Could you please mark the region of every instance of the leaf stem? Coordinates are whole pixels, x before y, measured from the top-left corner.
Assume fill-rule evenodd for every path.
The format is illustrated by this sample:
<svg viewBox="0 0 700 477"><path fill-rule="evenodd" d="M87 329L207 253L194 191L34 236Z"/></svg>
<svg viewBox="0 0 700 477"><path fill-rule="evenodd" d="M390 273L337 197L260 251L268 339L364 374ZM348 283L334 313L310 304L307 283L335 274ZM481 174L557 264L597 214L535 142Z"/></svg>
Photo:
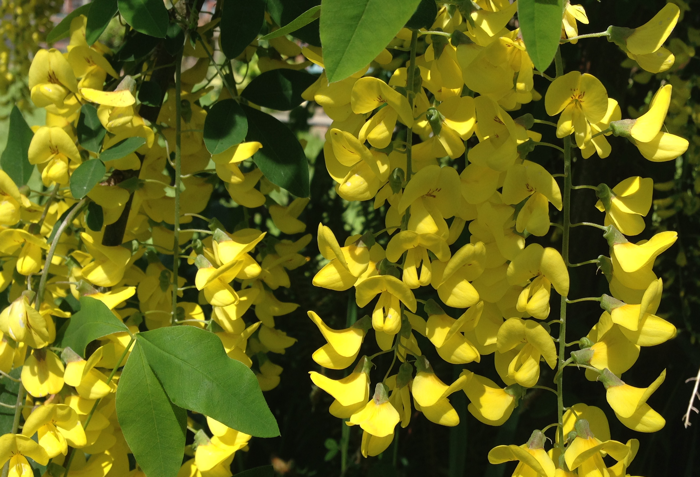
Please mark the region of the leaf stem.
<svg viewBox="0 0 700 477"><path fill-rule="evenodd" d="M584 302L601 302L602 298L603 297L585 297L581 298L572 300L566 299L566 303L571 304L579 303Z"/></svg>
<svg viewBox="0 0 700 477"><path fill-rule="evenodd" d="M556 145L550 143L544 142L536 142L535 141L534 146L545 146L556 149L557 150L563 153L565 153L565 150L562 148Z"/></svg>
<svg viewBox="0 0 700 477"><path fill-rule="evenodd" d="M606 37L610 36L609 32L607 31L602 31L604 32L593 33L580 35L570 38L563 38L559 41L562 43L570 42L575 41L581 39L601 37Z"/></svg>
<svg viewBox="0 0 700 477"><path fill-rule="evenodd" d="M574 190L582 190L584 189L597 190L597 187L590 185L578 185L571 188Z"/></svg>
<svg viewBox="0 0 700 477"><path fill-rule="evenodd" d="M605 231L609 230L606 227L595 223L587 222L581 222L579 223L571 224L572 229L574 227L586 226L596 228Z"/></svg>
<svg viewBox="0 0 700 477"><path fill-rule="evenodd" d="M542 124L551 126L556 128L557 126L557 124L553 122L544 120L536 119L534 119L534 123L537 124Z"/></svg>
<svg viewBox="0 0 700 477"><path fill-rule="evenodd" d="M175 62L175 87L176 121L175 162L175 181L174 188L175 192L174 203L173 232L173 257L172 290L172 307L171 324L174 324L175 320L177 306L180 250L179 237L180 231L180 215L181 183L181 162L182 157L181 140L182 131L181 130L182 115L181 94L181 73L183 49L180 49ZM199 44L205 45L203 41Z"/></svg>

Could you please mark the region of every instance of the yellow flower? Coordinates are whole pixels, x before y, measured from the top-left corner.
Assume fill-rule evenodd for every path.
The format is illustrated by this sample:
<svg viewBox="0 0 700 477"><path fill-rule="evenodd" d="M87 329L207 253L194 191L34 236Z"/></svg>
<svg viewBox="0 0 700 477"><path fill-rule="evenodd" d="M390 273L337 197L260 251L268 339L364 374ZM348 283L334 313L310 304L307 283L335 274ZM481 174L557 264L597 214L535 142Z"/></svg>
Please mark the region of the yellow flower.
<svg viewBox="0 0 700 477"><path fill-rule="evenodd" d="M356 286L356 302L361 309L368 304L376 295L381 294L372 315L372 325L375 330L393 336L399 332L401 325L401 312L400 301L411 311L415 313L417 304L414 294L401 280L389 275L378 275L366 279ZM390 347L392 343L379 343L386 346Z"/></svg>
<svg viewBox="0 0 700 477"><path fill-rule="evenodd" d="M606 388L606 398L609 404L622 424L635 431L648 433L660 431L665 425L665 419L646 403L649 398L665 380L666 373L664 369L659 377L647 388L639 388L628 385L606 368L601 374L599 379Z"/></svg>
<svg viewBox="0 0 700 477"><path fill-rule="evenodd" d="M578 36L578 28L577 21L583 24L588 24L589 21L582 5L571 5L568 0L567 1L564 12L562 28L562 37L571 38ZM569 43L576 44L578 40L571 40Z"/></svg>
<svg viewBox="0 0 700 477"><path fill-rule="evenodd" d="M485 424L493 426L500 426L508 420L520 398L524 395L524 389L518 384L514 384L505 388L501 388L493 381L485 377L477 375L465 370L464 373L472 375L464 386L464 391L470 401L468 408L469 411L476 419Z"/></svg>
<svg viewBox="0 0 700 477"><path fill-rule="evenodd" d="M28 75L28 86L31 91L32 100L37 107L45 107L50 105L63 106L64 102L71 93L78 93L77 80L68 62L60 51L56 49L46 50L42 49L37 52L31 64Z"/></svg>
<svg viewBox="0 0 700 477"><path fill-rule="evenodd" d="M611 190L604 184L599 185L596 192L600 199L595 205L598 210L606 212L604 225L613 225L622 233L629 236L637 235L644 230L645 224L642 217L647 215L651 207L653 191L653 180L649 178L643 178L636 176L623 180Z"/></svg>
<svg viewBox="0 0 700 477"><path fill-rule="evenodd" d="M372 77L363 77L355 82L351 94L351 109L356 114L366 114L385 104L387 105L376 113L362 128L359 135L359 142L369 141L371 145L379 149L385 148L389 145L398 118L408 127L413 126L413 115L407 98L379 79Z"/></svg>
<svg viewBox="0 0 700 477"><path fill-rule="evenodd" d="M421 411L428 420L437 424L453 427L459 424L460 420L458 415L448 398L453 393L463 389L470 376L468 372L464 372L449 386L442 382L435 374L428 360L424 357L420 357L415 361L417 372L411 386L411 390L417 410Z"/></svg>
<svg viewBox="0 0 700 477"><path fill-rule="evenodd" d="M612 149L606 137L612 134L610 123L621 120L621 111L618 102L612 98L608 98L608 108L606 114L600 122L594 124L590 124L592 136L589 141L584 142L583 146L580 146L582 155L585 159L589 158L596 152L601 159L608 157L611 153Z"/></svg>
<svg viewBox="0 0 700 477"><path fill-rule="evenodd" d="M22 229L5 229L0 232L0 251L9 255L15 255L17 259L15 268L19 274L27 276L38 273L42 268L44 263L43 250L48 249L48 245L43 237L36 235Z"/></svg>
<svg viewBox="0 0 700 477"><path fill-rule="evenodd" d="M461 331L465 327L475 326L478 319L479 307L473 307L474 312L467 311L457 320L447 315L436 303L429 301L430 306L425 306L429 317L426 324L426 337L432 342L441 358L452 364L464 364L475 361L480 362L480 355L478 351L464 336Z"/></svg>
<svg viewBox="0 0 700 477"><path fill-rule="evenodd" d="M569 278L568 271L560 254L557 250L549 247L545 248L538 244L531 244L520 253L515 258L509 265L507 271L508 283L512 285L527 285L529 280L536 277L542 277L552 284L558 293L565 298L568 294L569 288Z"/></svg>
<svg viewBox="0 0 700 477"><path fill-rule="evenodd" d="M599 123L604 117L608 109L608 99L607 92L600 80L589 74L582 74L576 70L554 79L549 87L545 96L545 107L548 114L552 116L562 113L557 124L557 137L563 138L575 132L576 144L581 147L592 137L590 124Z"/></svg>
<svg viewBox="0 0 700 477"><path fill-rule="evenodd" d="M656 257L662 253L674 244L678 236L677 232L672 231L668 231L657 233L649 240L643 243L635 244L629 242L612 226L607 226L611 228L603 235L608 241L611 248L611 252L619 263L622 270L627 273L633 273L652 266Z"/></svg>
<svg viewBox="0 0 700 477"><path fill-rule="evenodd" d="M82 272L83 277L94 285L108 287L117 285L122 279L129 263L132 257L130 250L120 246L106 246L96 243L95 238L89 234L81 232L80 236L86 249L92 258L91 262L83 267Z"/></svg>
<svg viewBox="0 0 700 477"><path fill-rule="evenodd" d="M245 177L237 165L239 163L253 156L263 145L258 142L243 142L211 157L215 164L217 174L220 179L226 182L234 184L238 184L244 181Z"/></svg>
<svg viewBox="0 0 700 477"><path fill-rule="evenodd" d="M229 428L219 422L207 417L207 422L214 436L210 439L200 434L197 435L197 439L201 439L205 442L200 442L195 452L195 461L197 469L205 475L209 475L210 471L214 470L213 475L221 475L220 472L229 467L235 453L239 450L246 448L251 436Z"/></svg>
<svg viewBox="0 0 700 477"><path fill-rule="evenodd" d="M541 431L535 430L526 444L521 446L511 445L503 445L493 448L488 455L489 462L492 464L498 464L511 461L520 461L514 472L512 477L555 477L555 464L544 449L545 437Z"/></svg>
<svg viewBox="0 0 700 477"><path fill-rule="evenodd" d="M21 343L25 343L32 348L42 348L48 345L52 341L55 336L55 330L52 318L43 316L30 305L28 294L31 292L26 292L16 299L6 308L0 314L0 331L6 334L14 340Z"/></svg>
<svg viewBox="0 0 700 477"><path fill-rule="evenodd" d="M303 233L306 229L306 224L297 219L311 199L307 198L297 198L286 207L272 204L269 208L270 215L276 227L280 229L283 233L290 235L299 233Z"/></svg>
<svg viewBox="0 0 700 477"><path fill-rule="evenodd" d="M537 382L540 375L540 357L544 358L545 361L553 370L557 362L556 351L552 336L544 329L540 323L530 320L523 320L519 318L510 318L503 323L497 334L498 353L495 357L497 370L504 381L508 384L515 382L525 387L533 387Z"/></svg>
<svg viewBox="0 0 700 477"><path fill-rule="evenodd" d="M588 364L601 371L608 368L616 375L620 375L630 369L638 359L640 352L640 346L629 340L621 330L623 329L614 323L609 313L604 312L599 321L586 337L592 342L591 346L571 353L575 363ZM592 381L597 380L597 374L594 370L586 369L586 378Z"/></svg>
<svg viewBox="0 0 700 477"><path fill-rule="evenodd" d="M352 415L346 425L358 425L365 431L373 436L380 438L389 436L393 434L395 426L399 423L400 417L397 411L389 401L385 384L379 383L376 386L374 395L361 409Z"/></svg>
<svg viewBox="0 0 700 477"><path fill-rule="evenodd" d="M518 215L516 221L516 230L521 233L525 230L536 236L544 236L549 230L549 202L560 211L562 206L561 192L555 179L543 166L529 161L525 161L521 164L515 164L507 171L502 191L503 202L510 205L518 204L524 200L528 199Z"/></svg>
<svg viewBox="0 0 700 477"><path fill-rule="evenodd" d="M315 372L310 372L311 379L315 385L322 389L332 396L334 399L329 411L333 416L344 419L350 418L354 414L366 405L369 398L369 373L373 364L364 356L358 363L353 372L346 377L339 380L334 380Z"/></svg>
<svg viewBox="0 0 700 477"><path fill-rule="evenodd" d="M586 419L579 419L574 426L576 431L577 436L567 448L564 454L565 463L572 472L579 468L578 475L605 475L607 472L607 467L602 458L607 455L618 461L622 460L628 455L629 449L623 444L617 441L610 440L602 441L593 434Z"/></svg>
<svg viewBox="0 0 700 477"><path fill-rule="evenodd" d="M435 164L422 169L412 177L405 189L398 206L398 213L403 214L407 208L411 207L408 229L419 234L436 234L446 238L449 234L449 229L445 220L458 214L461 194L461 184L459 175L453 167L440 167Z"/></svg>
<svg viewBox="0 0 700 477"><path fill-rule="evenodd" d="M27 459L28 456L40 465L47 465L49 460L49 456L42 446L24 435L6 434L0 437L0 466L4 467L9 460L8 468L9 472L7 477L28 477L34 475L31 467Z"/></svg>
<svg viewBox="0 0 700 477"><path fill-rule="evenodd" d="M662 46L675 27L680 15L680 9L676 4L667 3L649 22L635 29L617 29L613 26L612 40L624 49L629 57L637 62L643 69L652 73L659 73L667 70L674 64L675 58L671 52Z"/></svg>
<svg viewBox="0 0 700 477"><path fill-rule="evenodd" d="M671 101L672 85L668 84L658 90L652 99L648 111L635 120L628 120L613 121L610 125L614 135L628 138L640 151L645 158L653 162L664 162L674 159L685 152L689 145L688 141L681 137L661 131Z"/></svg>
<svg viewBox="0 0 700 477"><path fill-rule="evenodd" d="M349 242L346 246L341 248L333 233L329 227L319 224L317 236L319 250L322 256L329 261L314 277L312 282L314 286L325 288L337 291L344 291L355 285L359 276L366 272L370 259L370 250L361 239L354 242Z"/></svg>
<svg viewBox="0 0 700 477"><path fill-rule="evenodd" d="M98 348L90 357L87 361L82 359L79 355L74 355L67 363L64 377L65 383L76 388L76 390L81 397L85 399L99 399L117 390L114 382L107 383L107 376L95 368L101 359L103 353L102 348Z"/></svg>
<svg viewBox="0 0 700 477"><path fill-rule="evenodd" d="M327 326L319 316L314 311L308 311L308 316L320 330L327 342L328 343L315 351L312 356L313 360L320 365L326 368L333 369L345 369L353 363L358 354L365 335L369 328L370 324L368 318L362 318L350 327L342 330L334 330Z"/></svg>
<svg viewBox="0 0 700 477"><path fill-rule="evenodd" d="M28 393L34 397L42 397L60 392L64 385L64 365L56 354L49 350L45 349L34 349L32 353L26 360L22 369L21 378L22 382Z"/></svg>
<svg viewBox="0 0 700 477"><path fill-rule="evenodd" d="M81 448L87 444L84 430L76 412L66 404L45 404L34 409L31 414L26 420L22 432L24 436L31 437L38 432L38 442L47 452L50 458L56 457L60 454L66 455L68 447Z"/></svg>
<svg viewBox="0 0 700 477"><path fill-rule="evenodd" d="M0 225L9 226L15 225L20 219L20 211L23 205L28 202L20 193L16 185L6 172L0 170Z"/></svg>
<svg viewBox="0 0 700 477"><path fill-rule="evenodd" d="M482 241L474 244L468 244L462 247L451 257L447 263L437 261L433 262L433 270L431 284L437 291L441 301L450 307L463 308L468 308L478 303L480 298L479 294L471 282L479 278L484 271L486 259L486 249Z"/></svg>
<svg viewBox="0 0 700 477"><path fill-rule="evenodd" d="M409 287L413 289L430 284L432 276L431 262L428 253L428 249L441 261L449 260L450 254L449 247L445 239L435 234L419 234L409 230L405 230L398 233L392 238L387 246L386 255L387 260L394 263L399 261L404 252L407 252L406 259L403 265L403 274L402 279ZM420 276L418 271L420 266Z"/></svg>

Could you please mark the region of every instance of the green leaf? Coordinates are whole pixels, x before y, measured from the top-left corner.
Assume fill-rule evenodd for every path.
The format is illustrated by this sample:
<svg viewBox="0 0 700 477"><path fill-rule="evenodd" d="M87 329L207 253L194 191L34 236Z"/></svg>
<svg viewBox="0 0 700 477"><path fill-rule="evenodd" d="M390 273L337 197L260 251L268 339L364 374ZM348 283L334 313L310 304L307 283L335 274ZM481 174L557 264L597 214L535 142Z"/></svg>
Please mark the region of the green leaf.
<svg viewBox="0 0 700 477"><path fill-rule="evenodd" d="M103 162L107 162L123 158L137 150L147 142L143 137L132 137L121 141L101 153L99 157Z"/></svg>
<svg viewBox="0 0 700 477"><path fill-rule="evenodd" d="M26 184L29 181L35 166L29 163L28 154L29 146L33 137L33 133L16 105L11 110L7 143L0 159L0 166L4 172L6 172L18 187Z"/></svg>
<svg viewBox="0 0 700 477"><path fill-rule="evenodd" d="M246 106L244 108L248 118L249 128L247 140L260 142L263 146L253 157L254 161L261 170L267 179L298 197L306 197L310 196L308 162L303 149L297 138L289 128L270 115Z"/></svg>
<svg viewBox="0 0 700 477"><path fill-rule="evenodd" d="M99 231L102 229L104 222L104 215L103 210L101 206L94 202L90 201L87 207L86 219L86 223L89 229L95 231Z"/></svg>
<svg viewBox="0 0 700 477"><path fill-rule="evenodd" d="M290 110L302 103L305 100L300 96L305 90L315 82L318 77L302 71L286 69L278 69L265 72L253 79L243 92L242 96L248 100L258 105L277 110Z"/></svg>
<svg viewBox="0 0 700 477"><path fill-rule="evenodd" d="M234 59L240 55L245 49L257 36L264 22L265 5L263 0L224 0L221 22L221 35L220 40L221 48L228 59Z"/></svg>
<svg viewBox="0 0 700 477"><path fill-rule="evenodd" d="M81 164L73 173L70 178L70 189L72 194L75 199L83 199L102 179L106 172L106 167L100 159L91 159Z"/></svg>
<svg viewBox="0 0 700 477"><path fill-rule="evenodd" d="M518 4L518 18L523 38L527 51L537 70L544 72L550 66L558 48L561 35L563 12L563 0L520 0Z"/></svg>
<svg viewBox="0 0 700 477"><path fill-rule="evenodd" d="M248 131L248 123L245 112L235 100L231 99L226 99L216 103L209 111L205 119L203 135L206 148L212 154L221 153L229 148L242 142L245 138Z"/></svg>
<svg viewBox="0 0 700 477"><path fill-rule="evenodd" d="M91 46L95 43L107 27L113 17L117 14L118 8L118 4L117 0L92 0L92 4L96 7L90 10L87 15L86 34L86 42Z"/></svg>
<svg viewBox="0 0 700 477"><path fill-rule="evenodd" d="M323 0L320 21L320 33L323 51L324 64L329 82L340 81L359 71L369 64L388 44L412 16L421 0Z"/></svg>
<svg viewBox="0 0 700 477"><path fill-rule="evenodd" d="M69 14L65 16L59 24L55 26L47 36L46 42L50 44L67 37L70 35L70 25L73 19L80 15L88 15L91 6L90 2L74 10Z"/></svg>
<svg viewBox="0 0 700 477"><path fill-rule="evenodd" d="M266 0L267 9L270 16L276 24L283 28L305 14L309 10L322 4L320 0ZM292 32L292 36L301 40L305 43L315 46L321 46L319 34L319 22L316 18L308 24Z"/></svg>
<svg viewBox="0 0 700 477"><path fill-rule="evenodd" d="M138 96L139 101L143 104L147 106L156 107L161 107L163 99L163 94L160 87L157 82L151 81L146 81L141 84L139 89Z"/></svg>
<svg viewBox="0 0 700 477"><path fill-rule="evenodd" d="M424 28L429 29L435 21L438 11L435 0L421 0L415 12L404 27L411 29L417 29Z"/></svg>
<svg viewBox="0 0 700 477"><path fill-rule="evenodd" d="M80 297L80 311L71 317L60 342L60 347L64 348L69 347L81 356L85 357L85 348L92 341L114 333L129 332L128 328L119 320L103 302L94 298L87 296Z"/></svg>
<svg viewBox="0 0 700 477"><path fill-rule="evenodd" d="M16 405L17 395L19 388L19 382L12 381L4 377L0 382L0 403L6 404L12 406ZM0 435L3 435L11 433L14 417L14 410L0 405ZM8 374L15 379L20 379L22 367L17 367Z"/></svg>
<svg viewBox="0 0 700 477"><path fill-rule="evenodd" d="M280 37L296 31L319 18L321 6L320 5L316 5L303 13L292 21L284 26L260 38L260 40L268 40Z"/></svg>
<svg viewBox="0 0 700 477"><path fill-rule="evenodd" d="M141 346L151 367L161 383L171 401L179 406L211 417L227 426L257 437L274 437L280 434L277 424L265 401L254 373L243 364L227 356L219 337L212 333L189 326L178 326L158 329L137 334L137 341Z"/></svg>
<svg viewBox="0 0 700 477"><path fill-rule="evenodd" d="M236 473L234 477L274 477L275 473L273 467L271 465L258 467L241 472Z"/></svg>
<svg viewBox="0 0 700 477"><path fill-rule="evenodd" d="M96 107L91 104L87 103L82 106L76 132L77 130L78 141L81 146L91 152L97 153L101 150L106 131L99 120Z"/></svg>
<svg viewBox="0 0 700 477"><path fill-rule="evenodd" d="M149 477L168 477L177 475L183 459L185 446L187 414L185 410L171 403L162 386L151 369L144 353L137 343L132 351L122 372L116 394L116 407L117 417L125 439L138 464Z"/></svg>
<svg viewBox="0 0 700 477"><path fill-rule="evenodd" d="M169 15L162 0L118 0L118 9L125 21L137 31L150 36L158 38L165 38L169 23Z"/></svg>

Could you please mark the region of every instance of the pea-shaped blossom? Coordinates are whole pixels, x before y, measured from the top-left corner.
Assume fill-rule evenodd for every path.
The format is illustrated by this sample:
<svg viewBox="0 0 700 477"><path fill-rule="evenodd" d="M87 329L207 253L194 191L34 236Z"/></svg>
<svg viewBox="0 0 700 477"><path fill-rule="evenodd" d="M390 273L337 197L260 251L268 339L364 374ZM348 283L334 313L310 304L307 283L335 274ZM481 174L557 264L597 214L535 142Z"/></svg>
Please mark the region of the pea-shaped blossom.
<svg viewBox="0 0 700 477"><path fill-rule="evenodd" d="M35 408L26 420L21 433L27 437L31 437L38 432L38 442L47 452L51 459L61 454L66 455L68 447L81 448L87 444L85 432L76 412L69 406L65 404L46 404Z"/></svg>
<svg viewBox="0 0 700 477"><path fill-rule="evenodd" d="M329 261L313 278L313 285L337 291L344 291L354 286L360 276L366 271L370 261L370 250L361 240L341 247L332 231L329 227L319 224L317 237L320 254Z"/></svg>
<svg viewBox="0 0 700 477"><path fill-rule="evenodd" d="M597 194L600 199L596 204L596 209L606 213L604 222L606 226L612 224L625 235L632 236L640 234L644 229L645 225L643 217L647 215L651 207L653 191L653 180L649 178L643 178L635 176L626 179L618 184L612 190L604 184L598 185Z"/></svg>
<svg viewBox="0 0 700 477"><path fill-rule="evenodd" d="M347 424L351 426L358 425L363 429L362 452L364 456L371 455L376 455L388 447L393 439L395 426L400 422L400 416L398 412L390 402L385 385L379 382L376 386L374 395L361 409L351 416ZM370 441L377 439L374 443Z"/></svg>
<svg viewBox="0 0 700 477"><path fill-rule="evenodd" d="M46 107L52 105L62 108L64 102L71 93L78 93L76 77L69 63L60 51L53 48L49 50L39 50L32 61L28 75L28 86L31 92L31 99L37 107Z"/></svg>
<svg viewBox="0 0 700 477"><path fill-rule="evenodd" d="M329 411L333 416L346 419L350 417L366 405L369 398L369 386L370 382L369 373L373 364L365 356L357 365L352 373L346 377L339 380L334 380L316 372L310 372L310 377L314 384L325 391L333 397L335 401L332 404Z"/></svg>
<svg viewBox="0 0 700 477"><path fill-rule="evenodd" d="M327 342L327 343L313 353L312 358L318 364L326 368L333 369L345 369L353 363L358 354L365 335L371 325L368 318L363 318L359 320L350 327L342 330L334 330L327 326L323 320L313 311L309 311L308 316L320 330Z"/></svg>
<svg viewBox="0 0 700 477"><path fill-rule="evenodd" d="M511 461L519 461L518 465L513 473L513 477L555 477L556 468L552 459L544 449L545 437L541 431L535 430L526 444L520 446L512 445L503 445L493 448L488 455L489 462L493 464L498 464Z"/></svg>
<svg viewBox="0 0 700 477"><path fill-rule="evenodd" d="M469 374L463 373L449 386L441 381L434 372L426 357L421 357L416 360L417 373L412 383L411 390L417 409L422 412L428 420L437 424L453 427L459 424L460 420L456 411L448 399L450 395L462 389L469 378Z"/></svg>
<svg viewBox="0 0 700 477"><path fill-rule="evenodd" d="M392 337L398 333L401 327L401 302L411 311L415 313L417 304L414 294L401 280L389 275L378 275L366 279L356 286L356 304L361 308L367 305L375 296L380 295L372 315L372 325L377 334L382 333ZM380 342L380 347L388 349L392 343Z"/></svg>
<svg viewBox="0 0 700 477"><path fill-rule="evenodd" d="M82 162L75 141L63 128L45 126L38 129L31 140L28 153L29 163L39 165L42 172L42 181L46 186L56 183L63 185L68 184L70 171L78 166Z"/></svg>
<svg viewBox="0 0 700 477"><path fill-rule="evenodd" d="M7 476L18 477L25 477L34 475L32 468L27 459L27 456L40 465L47 465L50 458L42 446L30 438L20 434L12 434L8 433L0 437L0 466L4 467L7 463L9 472Z"/></svg>
<svg viewBox="0 0 700 477"><path fill-rule="evenodd" d="M628 385L609 370L605 369L601 374L599 380L606 387L606 399L622 424L629 428L638 432L652 433L661 430L665 425L665 419L646 402L665 380L666 370L662 371L658 378L647 388L640 388Z"/></svg>
<svg viewBox="0 0 700 477"><path fill-rule="evenodd" d="M464 387L464 391L470 402L468 410L476 419L485 424L493 426L500 426L508 420L520 399L524 393L523 387L518 384L514 384L504 388L500 387L493 381L485 377L477 375L465 370L466 374L471 375Z"/></svg>
<svg viewBox="0 0 700 477"><path fill-rule="evenodd" d="M575 426L576 436L572 442L566 449L564 456L565 461L569 469L573 471L578 470L578 475L605 475L607 472L607 466L603 460L606 455L611 457L617 461L624 459L629 452L629 448L620 442L611 440L602 441L594 435L585 419L581 419L576 422Z"/></svg>
<svg viewBox="0 0 700 477"><path fill-rule="evenodd" d="M545 362L554 370L557 361L556 350L553 339L540 323L530 320L523 320L519 318L510 318L503 323L498 332L497 342L498 346L498 354L496 354L496 367L503 380L508 384L516 382L525 387L533 387L539 379L540 373L540 358L544 358Z"/></svg>
<svg viewBox="0 0 700 477"><path fill-rule="evenodd" d="M589 74L582 74L576 70L554 79L550 85L545 96L545 109L550 116L561 114L557 124L557 137L563 138L575 132L577 146L581 147L592 137L590 124L596 124L602 120L608 109L608 97L607 92L600 80Z"/></svg>

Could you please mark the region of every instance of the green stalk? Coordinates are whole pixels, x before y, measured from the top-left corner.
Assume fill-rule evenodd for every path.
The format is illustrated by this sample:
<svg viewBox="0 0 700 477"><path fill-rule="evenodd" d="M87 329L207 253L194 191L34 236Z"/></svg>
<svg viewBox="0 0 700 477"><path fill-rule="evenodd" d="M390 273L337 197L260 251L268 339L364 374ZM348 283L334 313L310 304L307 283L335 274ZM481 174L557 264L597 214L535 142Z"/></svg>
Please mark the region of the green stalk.
<svg viewBox="0 0 700 477"><path fill-rule="evenodd" d="M560 297L560 328L558 340L559 348L558 370L556 378L558 428L559 446L562 456L564 451L564 435L563 426L564 404L563 395L564 391L563 384L563 371L566 360L566 348L567 302L566 297ZM563 216L562 248L561 252L564 262L568 268L569 260L569 248L571 216L572 167L571 140L568 135L564 140L564 173ZM556 76L560 77L563 73L563 67L560 49L558 49L555 58Z"/></svg>
<svg viewBox="0 0 700 477"><path fill-rule="evenodd" d="M172 282L172 307L171 324L175 323L177 312L178 286L180 251L179 240L180 222L181 170L181 121L182 117L181 106L181 75L182 49L175 60L175 91L176 113L176 134L175 157L175 196L173 230L174 235L173 240L173 259Z"/></svg>

